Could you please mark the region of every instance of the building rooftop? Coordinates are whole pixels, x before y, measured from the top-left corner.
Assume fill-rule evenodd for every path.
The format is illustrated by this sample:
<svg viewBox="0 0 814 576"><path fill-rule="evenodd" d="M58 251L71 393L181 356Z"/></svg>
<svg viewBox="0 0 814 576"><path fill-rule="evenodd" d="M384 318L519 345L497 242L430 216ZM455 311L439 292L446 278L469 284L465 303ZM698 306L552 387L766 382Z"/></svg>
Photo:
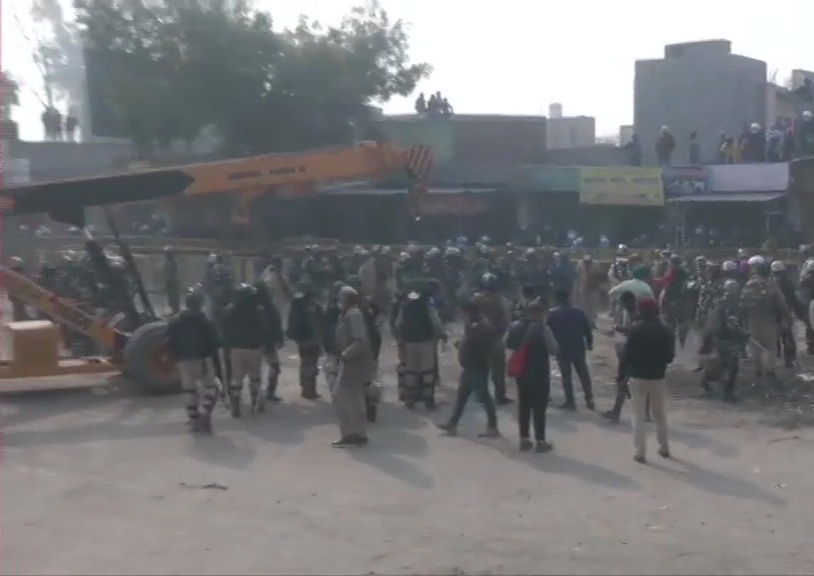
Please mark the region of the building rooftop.
<svg viewBox="0 0 814 576"><path fill-rule="evenodd" d="M382 120L387 121L410 122L423 121L452 122L456 121L479 120L533 122L538 122L546 120L546 116L540 115L517 115L495 114L455 114L450 117L433 117L412 113L414 114L399 114L383 115Z"/></svg>

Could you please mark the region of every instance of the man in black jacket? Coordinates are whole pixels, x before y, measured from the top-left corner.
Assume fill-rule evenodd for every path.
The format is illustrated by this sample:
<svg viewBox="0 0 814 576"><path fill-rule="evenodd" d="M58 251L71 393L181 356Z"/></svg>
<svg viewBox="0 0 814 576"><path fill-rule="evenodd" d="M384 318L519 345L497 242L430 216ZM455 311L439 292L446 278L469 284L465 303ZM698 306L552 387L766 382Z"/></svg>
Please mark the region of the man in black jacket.
<svg viewBox="0 0 814 576"><path fill-rule="evenodd" d="M169 322L167 334L167 344L170 357L176 365L180 375L183 390L187 397L186 411L190 428L193 432L212 433L211 415L217 399L218 387L218 379L221 375L219 356L220 343L215 325L203 312L204 296L198 292L187 294L185 303L186 309L176 316Z"/></svg>
<svg viewBox="0 0 814 576"><path fill-rule="evenodd" d="M652 298L640 298L637 304L639 319L629 328L627 339L620 353L620 373L628 374L632 409L635 453L634 460L641 463L646 463L646 406L649 398L652 418L655 422L657 439L659 446L659 455L665 458L670 458L666 412L666 401L667 391L665 379L667 367L673 362L675 355L675 336L660 320L658 303Z"/></svg>
<svg viewBox="0 0 814 576"><path fill-rule="evenodd" d="M470 301L461 306L464 314L464 337L457 343L459 364L462 369L454 409L448 421L437 426L448 435L456 435L458 425L470 396L474 394L487 413L487 429L478 436L489 438L499 437L496 407L489 391L489 377L492 364L492 353L496 344L500 337L475 303Z"/></svg>
<svg viewBox="0 0 814 576"><path fill-rule="evenodd" d="M263 352L269 340L269 329L264 312L260 306L255 288L247 284L242 284L235 289L232 302L224 310L222 326L224 346L228 351L232 367L232 374L228 385L230 408L234 418L241 418L241 395L244 379L248 378L252 413L257 414L265 409L265 397L260 393Z"/></svg>
<svg viewBox="0 0 814 576"><path fill-rule="evenodd" d="M538 452L549 452L553 447L546 439L546 412L548 407L550 391L550 369L549 356L556 356L559 350L557 342L545 322L547 308L537 300L526 305L524 312L524 319L515 322L510 326L506 340L506 348L518 354L526 346L526 362L521 374L516 375L518 399L518 422L520 441L520 450L525 451L534 448ZM530 423L533 419L535 443L530 441Z"/></svg>

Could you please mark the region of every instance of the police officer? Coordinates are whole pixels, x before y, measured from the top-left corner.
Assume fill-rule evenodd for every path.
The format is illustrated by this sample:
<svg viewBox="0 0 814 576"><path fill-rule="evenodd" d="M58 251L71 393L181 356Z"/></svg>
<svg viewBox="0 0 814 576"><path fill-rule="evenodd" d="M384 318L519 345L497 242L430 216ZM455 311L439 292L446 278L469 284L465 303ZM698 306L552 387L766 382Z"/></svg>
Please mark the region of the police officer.
<svg viewBox="0 0 814 576"><path fill-rule="evenodd" d="M406 296L399 308L398 316L396 320L397 332L403 348L404 382L403 397L406 407L411 409L419 402L423 402L428 409L434 409L435 405L434 395L436 380L436 348L438 340L443 337L442 324L437 312L430 305L428 293L412 289Z"/></svg>
<svg viewBox="0 0 814 576"><path fill-rule="evenodd" d="M784 261L776 260L771 263L770 269L773 279L780 291L790 312L805 322L807 311L798 298L793 282L789 276ZM786 368L793 368L797 359L797 345L793 330L793 325L790 321L781 325L780 330L780 337L778 343L778 355L782 355Z"/></svg>
<svg viewBox="0 0 814 576"><path fill-rule="evenodd" d="M175 250L170 246L164 246L164 274L165 290L167 294L168 305L172 314L177 314L180 308L180 284L178 264Z"/></svg>
<svg viewBox="0 0 814 576"><path fill-rule="evenodd" d="M256 414L263 411L265 407L265 397L261 392L261 376L263 353L269 341L270 330L267 324L265 311L261 309L255 288L247 284L241 284L235 290L233 300L224 311L222 327L224 346L228 351L232 370L228 385L231 413L234 418L241 418L241 394L244 380L248 377L249 383L251 413Z"/></svg>
<svg viewBox="0 0 814 576"><path fill-rule="evenodd" d="M808 354L814 354L814 328L807 313L811 302L814 301L814 258L809 258L802 264L798 284L797 291L798 299L806 312L804 321L806 326L805 331L806 346Z"/></svg>
<svg viewBox="0 0 814 576"><path fill-rule="evenodd" d="M278 403L282 400L276 393L281 371L278 351L284 345L284 336L280 311L276 305L268 287L263 281L259 281L255 284L259 305L264 315L268 330L267 335L267 341L264 348L264 354L268 368L266 395L267 400L274 403Z"/></svg>
<svg viewBox="0 0 814 576"><path fill-rule="evenodd" d="M317 300L314 286L308 278L302 278L298 286L298 291L295 295L288 312L286 335L297 344L300 361L299 377L302 397L311 400L317 400L320 396L317 392L317 379L319 372L319 359L322 353L325 330L325 311Z"/></svg>
<svg viewBox="0 0 814 576"><path fill-rule="evenodd" d="M777 377L774 370L776 347L781 329L789 324L791 319L787 304L777 284L771 279L769 266L762 256L753 256L747 263L752 274L741 291L741 301L747 321L747 326L750 332L749 350L758 378L766 377L774 382Z"/></svg>
<svg viewBox="0 0 814 576"><path fill-rule="evenodd" d="M506 353L502 340L508 329L511 319L511 315L509 302L498 290L498 280L492 273L486 273L480 279L480 290L475 296L474 301L478 308L490 323L496 334L495 345L490 363L491 369L491 376L495 389L495 399L498 405L505 405L511 403L506 391Z"/></svg>
<svg viewBox="0 0 814 576"><path fill-rule="evenodd" d="M204 299L200 292L195 291L188 294L185 299L186 309L172 319L168 326L167 343L170 356L175 363L181 378L182 388L186 395L186 412L190 429L195 432L212 433L211 415L217 399L218 387L218 380L221 376L221 368L219 356L220 345L217 331L214 324L203 311Z"/></svg>
<svg viewBox="0 0 814 576"><path fill-rule="evenodd" d="M705 391L710 392L711 387L710 383L723 377L723 400L730 402L736 401L734 392L740 365L740 353L743 346L749 339L749 335L743 323L744 314L741 308L739 295L740 287L737 281L733 279L724 281L723 290L723 295L709 315L707 325L707 333L711 337L713 348L717 355L716 361L706 365L700 384Z"/></svg>
<svg viewBox="0 0 814 576"><path fill-rule="evenodd" d="M379 308L370 297L363 295L362 288L362 279L358 276L349 276L345 284L356 290L359 295L357 305L363 314L373 357L374 363L377 368L382 345L381 325ZM368 421L372 423L377 420L377 410L381 397L381 387L371 378L370 382L365 383L366 412Z"/></svg>

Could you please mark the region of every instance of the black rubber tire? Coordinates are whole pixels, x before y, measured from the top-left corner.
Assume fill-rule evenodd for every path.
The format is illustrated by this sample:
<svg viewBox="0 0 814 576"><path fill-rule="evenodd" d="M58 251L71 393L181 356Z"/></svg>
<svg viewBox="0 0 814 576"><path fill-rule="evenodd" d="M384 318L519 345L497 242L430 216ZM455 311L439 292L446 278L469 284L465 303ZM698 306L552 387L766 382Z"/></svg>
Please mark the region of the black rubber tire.
<svg viewBox="0 0 814 576"><path fill-rule="evenodd" d="M134 384L139 392L148 395L157 395L174 394L181 392L180 379L175 371L169 378L163 374L156 373L152 359L158 347L165 343L167 330L167 321L154 321L140 327L131 335L126 344L123 352L124 366L122 370Z"/></svg>

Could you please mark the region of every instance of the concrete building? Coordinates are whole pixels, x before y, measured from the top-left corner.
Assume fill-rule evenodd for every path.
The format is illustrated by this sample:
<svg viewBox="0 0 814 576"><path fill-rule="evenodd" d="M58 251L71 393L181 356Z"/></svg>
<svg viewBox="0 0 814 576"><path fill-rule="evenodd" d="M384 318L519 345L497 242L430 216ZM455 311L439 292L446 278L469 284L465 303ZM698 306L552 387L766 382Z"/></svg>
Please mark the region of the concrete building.
<svg viewBox="0 0 814 576"><path fill-rule="evenodd" d="M767 90L767 100L766 113L763 126L768 127L776 125L781 127L791 125L799 115L801 111L802 101L794 92L785 87L769 83L766 88Z"/></svg>
<svg viewBox="0 0 814 576"><path fill-rule="evenodd" d="M688 163L689 141L690 133L696 130L701 147L701 156L704 161L715 157L720 131L736 136L745 124L756 122L764 123L767 117L767 66L765 62L732 53L731 41L725 40L709 40L705 41L666 45L663 59L639 60L635 64L634 101L634 125L642 141L645 163L655 163L654 146L661 126L669 126L676 140L676 148L673 159L675 164Z"/></svg>
<svg viewBox="0 0 814 576"><path fill-rule="evenodd" d="M594 117L580 116L567 117L563 115L563 109L562 104L554 103L549 106L549 113L546 130L546 145L549 150L593 146L596 142L596 134L595 121Z"/></svg>
<svg viewBox="0 0 814 576"><path fill-rule="evenodd" d="M632 140L632 137L635 131L634 125L621 125L619 128L619 144L623 146Z"/></svg>

